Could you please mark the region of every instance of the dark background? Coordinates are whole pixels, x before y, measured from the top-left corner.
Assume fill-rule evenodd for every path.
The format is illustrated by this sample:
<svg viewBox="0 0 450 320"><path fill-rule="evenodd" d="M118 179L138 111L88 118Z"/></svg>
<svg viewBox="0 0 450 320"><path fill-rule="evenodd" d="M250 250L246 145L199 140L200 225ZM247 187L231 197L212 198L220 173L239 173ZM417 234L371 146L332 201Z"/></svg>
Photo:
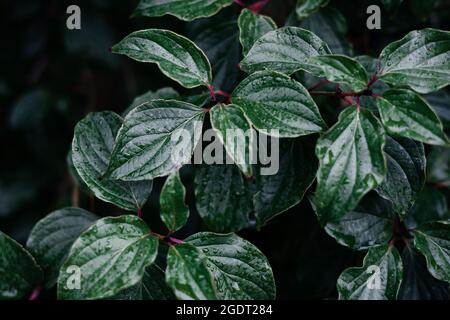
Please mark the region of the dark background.
<svg viewBox="0 0 450 320"><path fill-rule="evenodd" d="M120 215L121 210L93 198L74 183L67 164L67 155L70 148L74 125L86 114L93 111L111 110L122 113L135 97L151 89L171 86L181 93L188 92L166 77L153 65L142 64L110 53L108 49L132 31L154 27L169 29L194 39L206 21L184 23L171 16L159 18L129 18L138 1L84 1L2 0L0 6L0 230L22 243L26 242L30 230L39 219L56 209L76 204L101 216ZM240 234L256 244L269 258L276 278L279 298L336 298L335 281L344 268L359 264L362 256L339 245L320 228L306 198L302 203L274 220L260 231L246 230ZM383 9L382 31L369 31L366 27L366 9L369 4L381 4L376 1L343 1L332 0L331 4L342 12L349 24L347 39L352 44L355 53L377 56L385 45L404 36L409 31L430 26L450 30L450 1L441 1L439 9L430 13L411 8L406 0L396 15L387 14ZM182 237L204 229L195 211L192 192L192 167L183 169L183 180L187 186L191 215L189 226L183 229L178 236ZM144 208L144 217L156 232L162 228L158 215L158 201L162 180L157 179L151 198ZM288 15L293 9L295 1L272 0L263 12L271 16L279 26L284 25ZM81 6L82 28L79 32L66 29L66 9L71 3ZM213 19L235 20L241 8L235 4ZM235 81L244 75L239 74L228 83L220 89L229 90ZM50 291L44 297L53 297ZM217 38L218 44L226 39Z"/></svg>

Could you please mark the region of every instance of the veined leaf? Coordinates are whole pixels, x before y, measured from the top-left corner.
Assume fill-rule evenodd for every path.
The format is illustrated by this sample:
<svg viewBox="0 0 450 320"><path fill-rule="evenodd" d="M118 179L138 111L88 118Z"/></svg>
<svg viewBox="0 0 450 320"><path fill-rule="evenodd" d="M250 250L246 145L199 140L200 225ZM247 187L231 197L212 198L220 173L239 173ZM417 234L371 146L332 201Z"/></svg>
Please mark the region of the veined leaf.
<svg viewBox="0 0 450 320"><path fill-rule="evenodd" d="M80 121L75 128L74 138L72 144L72 160L77 173L95 195L97 197L102 200L113 204L126 210L135 211L143 206L150 195L152 188L152 181L129 182L107 179L103 179L102 176L107 169L108 165L114 145L116 136L122 124L122 119L116 114L112 112L100 112L90 114Z"/></svg>
<svg viewBox="0 0 450 320"><path fill-rule="evenodd" d="M393 222L393 216L391 212L391 206L389 202L377 196L378 197L365 197L354 211L346 215L337 222L327 224L325 229L327 233L336 239L338 243L349 247L355 250L364 250L377 245L386 244L392 238Z"/></svg>
<svg viewBox="0 0 450 320"><path fill-rule="evenodd" d="M206 265L213 277L215 283L217 298L223 300L264 300L275 299L275 285L272 270L266 258L254 245L234 234L223 235L206 232L193 235L186 239L186 242L198 248L206 258Z"/></svg>
<svg viewBox="0 0 450 320"><path fill-rule="evenodd" d="M395 211L402 215L406 215L410 208L411 208L424 185L425 179L425 171L426 161L424 148L422 144L405 138L395 138L387 136L386 144L384 151L387 161L387 174L385 179L381 185L377 188L377 192L386 199L391 201Z"/></svg>
<svg viewBox="0 0 450 320"><path fill-rule="evenodd" d="M181 300L218 300L217 291L213 280L213 276L207 266L207 257L196 246L186 243L170 247L167 259L166 280L168 284L174 291L176 297Z"/></svg>
<svg viewBox="0 0 450 320"><path fill-rule="evenodd" d="M326 126L321 116L317 106L306 89L299 83L280 73L267 71L254 73L242 81L232 94L232 99L233 103L241 107L247 117L253 125L262 133L279 137L296 137L310 134L322 131ZM273 129L278 130L278 135L273 133Z"/></svg>
<svg viewBox="0 0 450 320"><path fill-rule="evenodd" d="M134 109L127 115L117 137L106 175L114 179L129 180L145 180L167 175L178 170L183 165L189 162L192 154L201 136L204 114L203 110L191 104L173 100L153 100Z"/></svg>
<svg viewBox="0 0 450 320"><path fill-rule="evenodd" d="M50 288L56 283L60 269L68 255L71 247L74 242L80 235L84 231L99 218L91 213L80 208L64 208L51 213L37 223L32 230L27 242L27 247L30 252L36 259L43 270L45 287Z"/></svg>
<svg viewBox="0 0 450 320"><path fill-rule="evenodd" d="M297 6L296 9L296 13L299 19L302 20L306 18L311 14L328 5L330 1L331 0L298 0Z"/></svg>
<svg viewBox="0 0 450 320"><path fill-rule="evenodd" d="M417 94L409 90L393 89L384 93L382 97L378 99L378 107L382 121L384 125L389 133L402 136L430 144L439 145L448 145L449 141L443 130L442 124L439 118L427 103Z"/></svg>
<svg viewBox="0 0 450 320"><path fill-rule="evenodd" d="M240 108L238 106L230 104L232 105L220 105L213 107L210 113L212 126L216 132L218 137L223 144L228 154L234 162L247 177L252 176L252 153L254 134L251 125Z"/></svg>
<svg viewBox="0 0 450 320"><path fill-rule="evenodd" d="M383 50L380 56L382 64L381 73L381 78L388 83L395 85L407 85L419 93L428 93L436 91L450 84L450 32L430 28L411 32L402 39L392 43Z"/></svg>
<svg viewBox="0 0 450 320"><path fill-rule="evenodd" d="M0 270L1 274L0 289L0 300L7 300L20 299L31 293L34 288L39 285L42 278L42 272L35 260L28 251L24 249L21 245L0 231Z"/></svg>
<svg viewBox="0 0 450 320"><path fill-rule="evenodd" d="M339 219L354 209L363 196L376 187L383 181L386 171L386 165L382 150L385 143L385 133L379 121L368 111L363 109L359 110L353 106L346 109L340 114L338 123L320 138L316 147L316 153L320 163L317 179L318 183L314 199L314 203L317 215L322 225Z"/></svg>
<svg viewBox="0 0 450 320"><path fill-rule="evenodd" d="M171 174L167 179L162 189L160 197L161 217L162 220L170 231L173 232L177 231L185 225L189 216L189 210L185 203L186 191L182 183L178 172Z"/></svg>
<svg viewBox="0 0 450 320"><path fill-rule="evenodd" d="M240 41L243 49L243 53L245 56L257 40L267 33L276 29L277 29L277 25L270 17L253 13L250 9L243 9L239 17L238 22L240 33Z"/></svg>
<svg viewBox="0 0 450 320"><path fill-rule="evenodd" d="M320 73L320 69L316 66L308 62L310 57L321 55L332 54L326 43L310 31L295 27L285 27L269 32L257 40L244 59L241 63L241 68L248 73L264 70L271 70L289 74L302 70L316 74Z"/></svg>
<svg viewBox="0 0 450 320"><path fill-rule="evenodd" d="M431 274L436 278L443 281L450 282L450 222L434 222L420 227L413 232L414 238L414 246L426 257L427 267Z"/></svg>
<svg viewBox="0 0 450 320"><path fill-rule="evenodd" d="M339 278L337 284L339 295L339 299L346 300L393 300L397 297L402 279L403 268L400 255L395 247L391 247L387 245L380 245L370 249L365 258L362 267L346 269Z"/></svg>
<svg viewBox="0 0 450 320"><path fill-rule="evenodd" d="M147 102L151 100L161 99L164 100L179 100L180 96L179 93L172 88L168 87L164 87L156 91L149 91L135 98L129 106L123 113L122 116L125 117L130 111L138 106Z"/></svg>
<svg viewBox="0 0 450 320"><path fill-rule="evenodd" d="M134 32L126 37L112 48L113 53L125 55L137 61L142 62L156 63L164 74L187 88L192 88L203 85L208 87L212 81L211 66L205 54L190 40L169 30L155 29L148 29Z"/></svg>
<svg viewBox="0 0 450 320"><path fill-rule="evenodd" d="M315 65L321 68L323 76L332 82L348 84L353 91L362 91L367 87L368 79L367 72L361 64L355 60L343 55L325 55L313 57L309 60Z"/></svg>
<svg viewBox="0 0 450 320"><path fill-rule="evenodd" d="M237 166L224 164L214 164L212 165L203 165L196 168L195 177L195 189L196 207L203 221L208 227L208 229L218 232L230 232L239 231L249 226L250 222L249 214L253 212L252 197L252 193L250 190L250 184L242 175Z"/></svg>
<svg viewBox="0 0 450 320"><path fill-rule="evenodd" d="M122 290L133 286L142 279L145 268L153 263L157 255L158 247L158 239L152 236L146 224L136 216L126 215L118 217L108 217L99 220L86 231L76 240L71 249L68 257L61 269L58 281L58 299L97 299L110 297L118 293Z"/></svg>
<svg viewBox="0 0 450 320"><path fill-rule="evenodd" d="M184 21L191 21L195 19L212 16L223 8L232 4L234 0L157 0L140 0L138 7L134 10L133 16L142 16L155 17L162 16L167 14L172 15Z"/></svg>

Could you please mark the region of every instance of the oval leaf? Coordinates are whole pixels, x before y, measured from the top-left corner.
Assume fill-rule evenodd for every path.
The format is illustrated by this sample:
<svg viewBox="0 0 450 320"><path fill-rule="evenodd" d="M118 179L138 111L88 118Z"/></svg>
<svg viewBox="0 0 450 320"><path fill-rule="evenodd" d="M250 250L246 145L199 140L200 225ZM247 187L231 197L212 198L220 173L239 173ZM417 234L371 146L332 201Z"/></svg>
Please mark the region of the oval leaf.
<svg viewBox="0 0 450 320"><path fill-rule="evenodd" d="M339 294L339 299L346 300L395 300L399 290L402 279L403 268L400 255L395 247L390 247L387 245L382 245L371 248L364 259L363 266L358 268L350 268L345 270L338 279L337 286Z"/></svg>
<svg viewBox="0 0 450 320"><path fill-rule="evenodd" d="M259 72L249 76L243 81L239 85L234 91L232 95L232 99L233 103L241 107L247 117L253 125L262 133L274 136L283 137L296 137L310 134L322 131L326 126L321 116L317 106L306 89L298 82L280 73L274 72ZM279 134L274 134L273 130L277 130Z"/></svg>
<svg viewBox="0 0 450 320"><path fill-rule="evenodd" d="M424 148L422 144L408 139L387 137L386 143L384 151L387 161L387 174L385 179L381 185L376 189L379 194L386 199L391 201L394 209L398 213L402 215L406 215L410 208L411 208L424 185L425 179L425 171L426 161Z"/></svg>
<svg viewBox="0 0 450 320"><path fill-rule="evenodd" d="M117 181L109 179L101 179L107 169L108 165L114 145L116 136L122 124L122 119L116 114L112 112L100 112L90 114L80 121L75 128L74 138L72 144L72 158L73 164L78 174L84 182L97 197L102 200L113 204L126 210L135 211L143 206L150 195L152 188L152 181L131 182Z"/></svg>
<svg viewBox="0 0 450 320"><path fill-rule="evenodd" d="M209 86L212 80L211 67L206 55L190 40L171 31L159 29L148 29L139 31L133 32L112 48L112 52L125 55L137 61L141 62L156 63L164 74L187 88L193 88L202 85Z"/></svg>
<svg viewBox="0 0 450 320"><path fill-rule="evenodd" d="M241 64L241 68L248 73L264 70L271 70L289 74L302 70L316 74L321 72L316 66L308 62L310 57L321 55L332 54L326 43L324 42L312 32L296 27L285 27L267 33L258 40L250 50Z"/></svg>
<svg viewBox="0 0 450 320"><path fill-rule="evenodd" d="M443 126L439 118L425 100L413 92L408 90L393 89L384 93L382 97L378 99L378 107L382 121L388 132L392 134L398 135L420 141L428 144L439 145L448 145L449 141L443 130Z"/></svg>
<svg viewBox="0 0 450 320"><path fill-rule="evenodd" d="M270 17L253 13L250 9L243 9L240 15L238 20L238 24L240 32L240 41L243 49L243 53L245 56L257 40L267 33L276 29L277 25Z"/></svg>
<svg viewBox="0 0 450 320"><path fill-rule="evenodd" d="M317 179L318 183L314 199L314 203L317 215L322 225L339 219L354 209L363 196L376 187L383 181L386 170L386 163L382 152L385 142L385 133L379 121L367 110L359 110L353 106L346 109L340 114L338 123L320 138L316 147L316 154L320 162Z"/></svg>
<svg viewBox="0 0 450 320"><path fill-rule="evenodd" d="M195 19L212 16L223 8L232 4L234 0L210 0L206 1L190 0L141 0L138 5L133 14L133 16L139 16L158 17L167 14L172 15L184 21L191 21Z"/></svg>
<svg viewBox="0 0 450 320"><path fill-rule="evenodd" d="M305 19L306 18L311 14L328 5L330 1L331 0L299 0L297 4L296 11L297 17L301 20Z"/></svg>
<svg viewBox="0 0 450 320"><path fill-rule="evenodd" d="M443 281L450 282L450 224L447 222L435 222L423 226L414 231L414 246L426 257L427 267L431 274L436 278Z"/></svg>
<svg viewBox="0 0 450 320"><path fill-rule="evenodd" d="M183 165L189 162L194 149L200 139L204 115L203 110L191 104L173 100L153 100L134 109L127 115L117 137L106 175L112 178L131 181L152 179L161 176L165 176L176 171Z"/></svg>
<svg viewBox="0 0 450 320"><path fill-rule="evenodd" d="M411 32L402 39L392 43L383 50L380 56L382 65L381 72L381 76L384 81L394 85L407 85L419 93L428 93L436 91L450 84L450 32L430 28Z"/></svg>
<svg viewBox="0 0 450 320"><path fill-rule="evenodd" d="M189 216L189 210L185 203L186 191L182 183L178 172L177 172L170 175L165 182L161 192L160 198L161 218L171 233L177 231L185 225Z"/></svg>
<svg viewBox="0 0 450 320"><path fill-rule="evenodd" d="M74 242L80 235L84 231L99 218L93 214L80 208L65 208L53 212L38 222L34 227L31 232L27 242L27 247L30 252L36 259L43 270L45 287L50 288L56 283L60 269L68 255L71 247Z"/></svg>
<svg viewBox="0 0 450 320"><path fill-rule="evenodd" d="M109 217L99 220L86 231L76 240L71 249L68 257L61 269L58 281L58 298L74 300L84 299L97 299L110 297L118 293L122 290L130 287L141 281L145 268L153 263L157 255L158 245L158 239L152 236L148 227L143 221L135 216L127 215L113 218ZM77 275L81 278L76 279Z"/></svg>
<svg viewBox="0 0 450 320"><path fill-rule="evenodd" d="M364 67L357 61L346 56L340 55L325 55L323 56L317 56L310 59L311 62L319 67L322 71L321 73L324 77L332 82L347 84L353 91L361 91L367 88L368 80L368 76Z"/></svg>
<svg viewBox="0 0 450 320"><path fill-rule="evenodd" d="M30 294L33 289L38 286L42 278L42 272L35 260L21 245L0 231L0 269L1 273L0 290L0 300L8 300L24 298L27 294Z"/></svg>
<svg viewBox="0 0 450 320"><path fill-rule="evenodd" d="M254 140L254 134L251 125L240 108L235 105L219 105L211 109L210 116L212 127L216 132L219 139L222 143L229 156L245 175L249 177L253 175L252 168L252 152Z"/></svg>
<svg viewBox="0 0 450 320"><path fill-rule="evenodd" d="M275 287L274 280L271 268L265 256L252 244L234 234L222 235L205 232L194 235L186 239L186 242L201 250L202 254L206 257L207 261L206 265L213 276L216 288L217 297L222 300L264 300L275 299Z"/></svg>

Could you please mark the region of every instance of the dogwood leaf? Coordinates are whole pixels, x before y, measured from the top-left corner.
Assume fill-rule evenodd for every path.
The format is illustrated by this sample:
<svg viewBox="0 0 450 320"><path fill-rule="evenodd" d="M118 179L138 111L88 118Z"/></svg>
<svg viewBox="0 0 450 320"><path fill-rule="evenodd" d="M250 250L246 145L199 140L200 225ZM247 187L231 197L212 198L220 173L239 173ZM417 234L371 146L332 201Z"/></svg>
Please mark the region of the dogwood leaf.
<svg viewBox="0 0 450 320"><path fill-rule="evenodd" d="M161 217L162 220L170 231L173 232L177 231L185 225L189 216L189 210L185 203L186 191L182 183L178 172L171 174L167 179L162 189L160 197Z"/></svg>
<svg viewBox="0 0 450 320"><path fill-rule="evenodd" d="M267 33L276 29L277 25L270 17L253 13L250 9L243 9L239 17L238 22L240 33L240 41L242 45L244 55L246 55L251 48L257 40Z"/></svg>

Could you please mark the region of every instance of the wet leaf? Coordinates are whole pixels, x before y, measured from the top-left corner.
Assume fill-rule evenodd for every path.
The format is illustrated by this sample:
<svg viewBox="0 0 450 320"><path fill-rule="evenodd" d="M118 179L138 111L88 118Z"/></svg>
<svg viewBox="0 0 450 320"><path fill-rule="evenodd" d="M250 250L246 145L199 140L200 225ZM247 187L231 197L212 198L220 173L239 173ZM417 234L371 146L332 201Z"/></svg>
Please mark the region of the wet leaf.
<svg viewBox="0 0 450 320"><path fill-rule="evenodd" d="M354 209L365 194L376 187L383 181L386 171L386 165L382 150L385 143L385 133L379 121L367 110L359 110L353 106L346 109L340 114L338 123L320 138L316 147L316 153L320 163L317 177L318 183L315 195L313 200L316 212L322 225L338 220Z"/></svg>
<svg viewBox="0 0 450 320"><path fill-rule="evenodd" d="M168 284L174 291L176 297L181 300L218 300L216 288L213 280L213 276L207 266L207 258L200 249L188 243L185 243L170 247L167 259L166 280Z"/></svg>
<svg viewBox="0 0 450 320"><path fill-rule="evenodd" d="M265 256L252 244L234 234L222 235L205 232L198 233L186 239L186 242L198 248L206 258L206 265L212 275L214 280L217 298L223 300L264 300L275 299L275 284L271 268Z"/></svg>
<svg viewBox="0 0 450 320"><path fill-rule="evenodd" d="M149 29L133 32L112 48L113 53L125 55L139 62L156 63L165 75L187 88L192 88L200 86L209 86L212 81L211 66L205 54L190 40L169 30L155 29Z"/></svg>
<svg viewBox="0 0 450 320"><path fill-rule="evenodd" d="M71 247L74 242L80 235L84 231L99 218L91 213L80 208L64 208L51 213L37 223L32 230L27 242L27 247L30 252L36 259L43 271L45 288L51 288L56 284L60 269L68 255Z"/></svg>
<svg viewBox="0 0 450 320"><path fill-rule="evenodd" d="M310 57L321 55L332 54L326 43L310 31L295 27L284 27L279 29L269 32L257 40L244 59L241 63L241 68L248 73L264 70L271 70L289 74L302 70L316 74L321 71L316 66L308 62Z"/></svg>
<svg viewBox="0 0 450 320"><path fill-rule="evenodd" d="M386 199L391 201L395 211L402 215L406 215L414 203L418 195L424 186L425 178L425 171L426 161L424 148L422 144L405 138L394 138L388 136L384 150L385 156L387 160L387 174L382 184L377 188L377 192Z"/></svg>
<svg viewBox="0 0 450 320"><path fill-rule="evenodd" d="M74 242L67 259L61 269L58 281L58 298L71 300L88 299L97 299L110 297L127 288L131 287L141 281L145 268L153 263L157 255L158 247L158 239L150 234L150 230L142 220L135 216L125 215L118 217L109 217L98 220ZM79 282L75 278L80 275Z"/></svg>
<svg viewBox="0 0 450 320"><path fill-rule="evenodd" d="M189 210L185 203L186 191L182 183L178 172L171 174L166 180L161 192L160 198L161 218L169 230L169 231L174 232L183 227L186 223L189 216Z"/></svg>
<svg viewBox="0 0 450 320"><path fill-rule="evenodd" d="M242 111L238 106L230 104L231 105L219 105L213 108L210 113L212 127L216 131L217 136L224 146L227 153L234 162L247 177L251 177L253 173L252 170L252 152L254 140L254 133L249 122Z"/></svg>
<svg viewBox="0 0 450 320"><path fill-rule="evenodd" d="M440 190L427 186L420 192L414 206L410 210L407 216L405 221L408 228L415 228L424 224L437 221L450 220L450 213L448 209L447 201L445 196Z"/></svg>
<svg viewBox="0 0 450 320"><path fill-rule="evenodd" d="M311 14L319 10L324 7L325 7L329 4L330 0L298 0L296 9L296 13L299 19L302 20L306 18Z"/></svg>
<svg viewBox="0 0 450 320"><path fill-rule="evenodd" d="M172 100L153 100L133 109L126 117L122 126L119 130L106 175L112 179L118 179L130 181L145 180L167 175L178 170L183 165L189 162L192 154L201 136L204 113L200 108L188 103Z"/></svg>
<svg viewBox="0 0 450 320"><path fill-rule="evenodd" d="M196 207L203 221L207 226L209 230L220 232L229 232L238 231L247 227L250 225L250 215L253 211L252 198L252 194L249 188L249 183L243 176L237 166L224 164L214 164L212 165L202 165L196 168L195 177L195 187Z"/></svg>
<svg viewBox="0 0 450 320"><path fill-rule="evenodd" d="M315 65L321 68L322 72L321 73L324 77L332 82L347 84L352 90L357 92L363 90L367 87L368 79L367 73L363 66L357 61L346 56L338 55L325 55L313 57L309 60Z"/></svg>
<svg viewBox="0 0 450 320"><path fill-rule="evenodd" d="M276 29L277 29L277 25L270 17L253 13L250 9L243 9L239 17L238 22L240 33L240 41L243 49L243 53L245 56L257 40L267 33Z"/></svg>
<svg viewBox="0 0 450 320"><path fill-rule="evenodd" d="M432 275L439 280L443 281L450 282L450 222L434 222L420 227L413 232L414 238L414 246L426 257L427 267Z"/></svg>
<svg viewBox="0 0 450 320"><path fill-rule="evenodd" d="M382 65L381 70L381 78L388 83L395 85L406 85L420 93L430 93L438 90L450 84L450 32L429 28L411 32L402 39L392 43L383 50L380 56Z"/></svg>
<svg viewBox="0 0 450 320"><path fill-rule="evenodd" d="M350 268L345 270L338 279L337 286L339 294L339 299L344 300L392 300L396 299L402 279L403 269L400 255L395 247L390 247L387 245L380 245L370 249L365 258L362 267Z"/></svg>
<svg viewBox="0 0 450 320"><path fill-rule="evenodd" d="M115 142L116 136L122 124L122 119L115 113L106 111L106 112L91 113L78 123L75 128L74 137L72 144L72 158L73 164L79 176L95 195L97 198L115 205L126 210L135 211L143 206L146 202L152 190L152 181L128 182L102 178L107 169Z"/></svg>
<svg viewBox="0 0 450 320"><path fill-rule="evenodd" d="M191 21L199 18L212 16L224 7L231 5L234 0L210 0L206 1L190 0L140 0L138 7L134 10L133 16L142 16L155 17L162 16L167 14L172 15L184 21Z"/></svg>
<svg viewBox="0 0 450 320"><path fill-rule="evenodd" d="M443 125L438 117L427 103L420 96L409 90L393 89L384 93L382 97L378 99L378 107L382 121L388 132L395 135L398 135L420 141L428 144L439 145L448 145L449 141L443 130Z"/></svg>
<svg viewBox="0 0 450 320"><path fill-rule="evenodd" d="M0 268L1 272L0 291L0 300L10 300L23 298L39 285L42 278L42 272L35 260L28 251L24 249L21 245L0 231Z"/></svg>
<svg viewBox="0 0 450 320"><path fill-rule="evenodd" d="M233 103L241 107L247 117L255 128L262 133L279 137L296 137L310 134L322 131L326 126L321 116L317 106L306 89L298 82L280 73L267 71L254 73L242 81L232 94L232 99ZM278 134L274 134L273 130L278 130Z"/></svg>

